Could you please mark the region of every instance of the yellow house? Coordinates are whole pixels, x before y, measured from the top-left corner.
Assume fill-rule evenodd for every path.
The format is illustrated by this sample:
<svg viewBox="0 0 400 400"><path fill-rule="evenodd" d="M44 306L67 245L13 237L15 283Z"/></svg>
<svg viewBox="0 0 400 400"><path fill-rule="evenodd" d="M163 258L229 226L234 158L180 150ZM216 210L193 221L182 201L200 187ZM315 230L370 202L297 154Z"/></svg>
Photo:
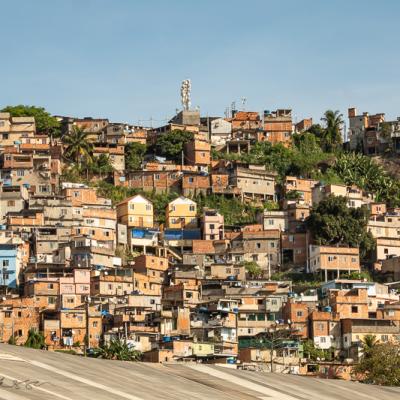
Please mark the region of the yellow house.
<svg viewBox="0 0 400 400"><path fill-rule="evenodd" d="M153 206L152 202L145 198L141 195L137 195L126 199L117 205L117 214L118 222L126 225L129 227L142 227L149 228L153 227L154 223L154 219Z"/></svg>
<svg viewBox="0 0 400 400"><path fill-rule="evenodd" d="M196 216L197 212L197 204L193 201L187 198L181 196L176 199L170 202L167 207L166 212L166 221L169 228L197 228L197 220Z"/></svg>
<svg viewBox="0 0 400 400"><path fill-rule="evenodd" d="M192 344L192 351L193 355L200 356L209 356L214 354L214 344L210 343L199 343L197 342Z"/></svg>

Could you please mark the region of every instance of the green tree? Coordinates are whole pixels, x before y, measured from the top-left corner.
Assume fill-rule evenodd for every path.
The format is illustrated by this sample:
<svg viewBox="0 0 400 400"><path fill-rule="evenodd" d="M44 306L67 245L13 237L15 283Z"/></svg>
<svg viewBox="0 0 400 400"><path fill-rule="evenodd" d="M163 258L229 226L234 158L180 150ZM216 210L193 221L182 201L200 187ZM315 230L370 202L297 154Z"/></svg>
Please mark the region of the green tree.
<svg viewBox="0 0 400 400"><path fill-rule="evenodd" d="M98 156L92 156L92 158L86 159L85 162L85 168L90 172L94 174L99 174L101 177L103 174L107 174L112 173L114 169L112 165L110 157L106 154L101 154Z"/></svg>
<svg viewBox="0 0 400 400"><path fill-rule="evenodd" d="M45 348L45 339L42 333L38 332L36 329L32 328L28 330L28 336L26 341L24 345L26 347L37 349L41 349Z"/></svg>
<svg viewBox="0 0 400 400"><path fill-rule="evenodd" d="M143 156L146 154L147 146L143 144L135 142L131 142L133 143L128 143L125 147L125 166L127 170L138 170L141 168L141 164L143 160Z"/></svg>
<svg viewBox="0 0 400 400"><path fill-rule="evenodd" d="M354 369L353 375L365 383L388 386L400 386L400 348L399 344L390 342L382 343L370 343L367 347L365 342L363 343L364 353L358 365Z"/></svg>
<svg viewBox="0 0 400 400"><path fill-rule="evenodd" d="M290 190L292 191L288 191L285 195L285 198L288 200L297 200L301 199L301 194L300 192L295 190Z"/></svg>
<svg viewBox="0 0 400 400"><path fill-rule="evenodd" d="M74 161L78 164L82 164L83 160L87 162L92 158L93 144L88 141L89 133L83 129L74 126L72 132L63 136L62 138L63 144L67 147L64 154L66 158Z"/></svg>
<svg viewBox="0 0 400 400"><path fill-rule="evenodd" d="M119 339L113 339L109 343L102 346L97 350L96 355L99 358L115 360L128 361L140 361L142 357L142 353L129 347L126 343Z"/></svg>
<svg viewBox="0 0 400 400"><path fill-rule="evenodd" d="M317 348L312 340L306 340L303 344L303 351L306 357L311 360L315 361L324 359L324 360L331 361L333 358L332 354L332 350L323 349Z"/></svg>
<svg viewBox="0 0 400 400"><path fill-rule="evenodd" d="M360 247L360 257L365 258L370 251L374 248L375 242L370 232L367 232L366 228L369 217L369 213L366 207L356 208L349 208L345 197L332 195L321 201L312 211L306 222L317 244L324 245L346 245L352 247Z"/></svg>
<svg viewBox="0 0 400 400"><path fill-rule="evenodd" d="M381 165L376 164L372 158L356 153L343 153L338 158L336 163L332 169L347 185L355 184L366 191L375 194L375 201L383 201L392 206L396 206L400 205L400 183L388 175Z"/></svg>
<svg viewBox="0 0 400 400"><path fill-rule="evenodd" d="M317 139L321 140L324 136L324 128L319 124L313 124L311 127L306 130L306 134L307 133L314 135Z"/></svg>
<svg viewBox="0 0 400 400"><path fill-rule="evenodd" d="M339 111L327 110L324 115L325 116L320 119L324 122L325 126L321 142L323 146L324 150L330 152L338 149L342 144L342 139L341 130L344 123L343 120L343 115Z"/></svg>
<svg viewBox="0 0 400 400"><path fill-rule="evenodd" d="M363 339L362 340L363 356L366 357L370 357L372 351L375 346L377 345L378 341L375 335L365 335Z"/></svg>
<svg viewBox="0 0 400 400"><path fill-rule="evenodd" d="M184 148L184 144L189 141L193 138L193 133L185 131L179 130L173 130L173 131L160 135L157 139L155 147L156 152L158 155L166 157L166 158L174 161L179 162L181 158L181 154Z"/></svg>
<svg viewBox="0 0 400 400"><path fill-rule="evenodd" d="M248 261L243 264L245 267L247 273L251 279L260 278L262 275L263 271L261 267L254 261Z"/></svg>
<svg viewBox="0 0 400 400"><path fill-rule="evenodd" d="M8 112L13 117L34 117L37 131L39 133L47 134L49 136L58 137L60 134L60 124L58 120L54 117L49 114L45 109L41 107L22 105L15 106L7 106L0 111L4 112Z"/></svg>

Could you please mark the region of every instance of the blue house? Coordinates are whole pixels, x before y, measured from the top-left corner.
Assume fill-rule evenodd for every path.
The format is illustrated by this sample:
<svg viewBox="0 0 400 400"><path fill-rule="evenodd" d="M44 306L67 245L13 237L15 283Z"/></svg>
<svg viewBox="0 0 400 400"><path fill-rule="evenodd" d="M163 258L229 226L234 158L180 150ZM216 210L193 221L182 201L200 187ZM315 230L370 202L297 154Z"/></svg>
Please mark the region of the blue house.
<svg viewBox="0 0 400 400"><path fill-rule="evenodd" d="M21 249L19 245L9 244L0 244L0 286L5 286L9 288L14 289L18 287L19 281L19 277L18 277L21 265Z"/></svg>

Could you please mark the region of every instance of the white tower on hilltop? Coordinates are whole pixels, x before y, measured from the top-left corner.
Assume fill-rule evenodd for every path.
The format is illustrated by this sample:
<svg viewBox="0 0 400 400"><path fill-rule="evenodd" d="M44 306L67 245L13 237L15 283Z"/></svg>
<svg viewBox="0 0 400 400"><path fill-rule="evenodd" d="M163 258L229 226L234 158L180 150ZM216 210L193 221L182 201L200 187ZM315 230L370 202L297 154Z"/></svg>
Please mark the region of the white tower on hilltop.
<svg viewBox="0 0 400 400"><path fill-rule="evenodd" d="M184 112L190 110L191 106L191 97L190 99L191 91L191 83L190 79L186 79L182 81L181 88L181 101Z"/></svg>

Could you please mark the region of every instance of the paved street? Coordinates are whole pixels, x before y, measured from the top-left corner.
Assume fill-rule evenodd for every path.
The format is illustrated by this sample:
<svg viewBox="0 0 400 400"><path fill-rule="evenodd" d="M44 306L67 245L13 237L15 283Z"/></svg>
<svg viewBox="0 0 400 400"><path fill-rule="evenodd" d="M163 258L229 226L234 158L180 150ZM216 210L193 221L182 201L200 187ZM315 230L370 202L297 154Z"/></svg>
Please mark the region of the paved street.
<svg viewBox="0 0 400 400"><path fill-rule="evenodd" d="M0 344L0 400L22 400L26 399L49 400L61 399L66 400L116 400L185 399L250 400L263 399L290 400L329 399L334 400L349 399L387 400L400 398L400 389L376 387L337 380L324 380L288 375L270 374L258 372L241 371L206 365L189 365L175 364L163 365L143 363L131 363L93 359L87 359L70 355L35 350Z"/></svg>

